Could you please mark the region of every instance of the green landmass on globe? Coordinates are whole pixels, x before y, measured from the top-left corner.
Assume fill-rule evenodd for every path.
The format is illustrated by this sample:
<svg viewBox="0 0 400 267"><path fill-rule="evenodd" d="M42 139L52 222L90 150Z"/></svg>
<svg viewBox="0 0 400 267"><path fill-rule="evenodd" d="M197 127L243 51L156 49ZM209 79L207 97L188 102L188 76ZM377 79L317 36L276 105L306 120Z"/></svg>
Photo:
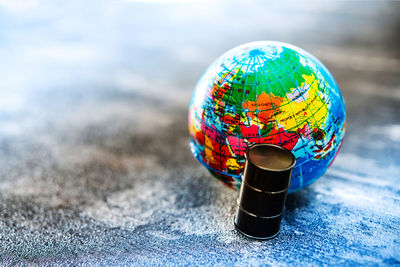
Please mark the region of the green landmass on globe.
<svg viewBox="0 0 400 267"><path fill-rule="evenodd" d="M289 149L296 157L297 163L293 171L289 192L296 191L310 184L323 175L334 159L340 148L345 132L345 111L344 100L334 79L325 66L309 53L297 47L284 43L263 41L245 44L227 52L217 59L206 71L196 86L189 109L189 129L191 150L195 157L215 176L230 186L239 189L244 165L246 148L253 143L273 143Z"/></svg>

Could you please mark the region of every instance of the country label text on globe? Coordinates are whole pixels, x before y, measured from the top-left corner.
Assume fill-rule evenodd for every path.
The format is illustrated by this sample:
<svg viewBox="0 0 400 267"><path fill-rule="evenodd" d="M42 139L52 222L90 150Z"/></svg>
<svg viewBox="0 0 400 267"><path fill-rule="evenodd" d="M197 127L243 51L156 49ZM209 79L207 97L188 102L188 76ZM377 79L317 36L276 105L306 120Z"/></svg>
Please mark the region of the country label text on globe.
<svg viewBox="0 0 400 267"><path fill-rule="evenodd" d="M289 192L294 192L310 184L323 175L334 159L340 148L345 133L345 107L343 98L333 77L324 65L309 53L297 47L288 44L277 42L262 41L245 44L227 52L217 59L206 71L196 86L189 109L189 126L191 150L195 157L215 176L230 186L240 189L241 176L245 163L245 152L247 147L254 143L273 143L291 150L296 157L297 163L293 170Z"/></svg>

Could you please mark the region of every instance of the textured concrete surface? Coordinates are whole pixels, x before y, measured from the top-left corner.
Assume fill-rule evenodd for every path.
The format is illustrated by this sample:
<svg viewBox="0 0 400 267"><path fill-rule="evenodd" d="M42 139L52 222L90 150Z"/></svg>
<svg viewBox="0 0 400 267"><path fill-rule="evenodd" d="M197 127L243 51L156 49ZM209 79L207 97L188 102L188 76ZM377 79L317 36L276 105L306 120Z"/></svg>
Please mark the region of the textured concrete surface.
<svg viewBox="0 0 400 267"><path fill-rule="evenodd" d="M227 2L91 1L27 1L0 1L0 241L0 265L161 265L220 265L367 264L391 265L400 263L400 51L398 46L400 33L400 5L396 2L339 2L301 5L293 3L277 4ZM227 50L242 43L264 39L286 41L304 48L319 57L334 74L345 98L347 107L347 132L341 153L324 177L304 190L288 196L281 234L275 239L263 242L249 240L235 231L232 222L237 194L211 177L192 156L188 145L187 108L194 85L212 60Z"/></svg>

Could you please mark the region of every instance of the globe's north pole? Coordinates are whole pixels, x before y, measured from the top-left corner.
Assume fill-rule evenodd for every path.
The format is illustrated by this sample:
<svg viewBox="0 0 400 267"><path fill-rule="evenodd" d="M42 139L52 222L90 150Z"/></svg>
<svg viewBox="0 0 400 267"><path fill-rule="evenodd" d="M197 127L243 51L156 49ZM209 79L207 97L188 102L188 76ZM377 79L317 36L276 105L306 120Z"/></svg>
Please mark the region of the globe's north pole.
<svg viewBox="0 0 400 267"><path fill-rule="evenodd" d="M196 86L189 109L189 126L191 150L194 155L211 173L230 186L239 188L245 161L244 156L247 146L253 143L274 143L291 150L297 158L297 164L293 170L290 188L290 193L303 188L322 176L333 161L340 148L345 130L345 108L344 101L335 80L323 64L307 52L299 48L285 43L263 41L245 44L227 52L217 59L206 71Z"/></svg>

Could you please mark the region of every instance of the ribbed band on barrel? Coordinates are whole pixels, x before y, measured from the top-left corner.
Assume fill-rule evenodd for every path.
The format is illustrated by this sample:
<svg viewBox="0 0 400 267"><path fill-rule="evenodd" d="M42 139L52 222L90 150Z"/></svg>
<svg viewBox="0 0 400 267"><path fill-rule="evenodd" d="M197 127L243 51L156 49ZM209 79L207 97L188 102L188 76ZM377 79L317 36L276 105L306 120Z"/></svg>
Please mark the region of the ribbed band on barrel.
<svg viewBox="0 0 400 267"><path fill-rule="evenodd" d="M272 192L263 191L259 189L253 187L247 183L245 179L241 182L245 184L241 188L238 200L238 203L241 208L245 210L249 213L257 215L259 217L273 217L279 215L283 210L288 189Z"/></svg>
<svg viewBox="0 0 400 267"><path fill-rule="evenodd" d="M247 213L243 209L239 207L237 211L236 215L234 219L234 224L237 230L243 234L248 237L261 240L270 239L275 237L279 234L280 230L280 225L283 213L275 217L263 218L265 217L258 217L252 214Z"/></svg>
<svg viewBox="0 0 400 267"><path fill-rule="evenodd" d="M273 238L279 234L280 224L282 218L287 192L289 187L283 190L273 192L263 191L252 186L247 183L246 179L242 179L242 184L238 200L238 209L234 221L235 227L244 235L252 238L261 239L268 239Z"/></svg>
<svg viewBox="0 0 400 267"><path fill-rule="evenodd" d="M261 169L247 160L247 164L245 165L244 174L242 177L242 181L246 180L247 184L261 191L266 192L275 192L284 190L290 187L290 178L292 169L283 170L278 172L271 170ZM281 177L289 177L285 180L281 179ZM266 175L269 179L263 179Z"/></svg>

